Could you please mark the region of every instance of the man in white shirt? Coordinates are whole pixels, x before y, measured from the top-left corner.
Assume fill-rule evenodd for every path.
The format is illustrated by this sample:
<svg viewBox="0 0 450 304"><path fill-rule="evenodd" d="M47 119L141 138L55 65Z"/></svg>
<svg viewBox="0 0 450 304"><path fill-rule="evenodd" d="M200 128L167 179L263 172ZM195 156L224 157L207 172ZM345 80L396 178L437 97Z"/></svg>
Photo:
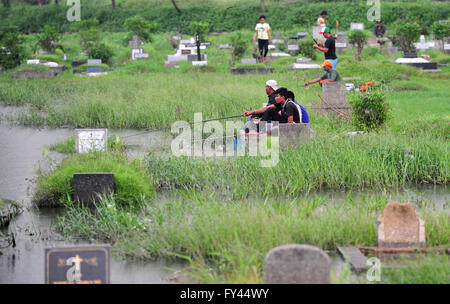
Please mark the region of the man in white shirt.
<svg viewBox="0 0 450 304"><path fill-rule="evenodd" d="M272 42L271 31L270 32L271 29L269 24L265 22L266 17L263 14L259 19L260 23L258 23L255 27L255 32L253 37L253 41L256 42L256 37L258 37L258 46L260 54L260 56L266 60L266 58L268 51L269 39L271 44Z"/></svg>

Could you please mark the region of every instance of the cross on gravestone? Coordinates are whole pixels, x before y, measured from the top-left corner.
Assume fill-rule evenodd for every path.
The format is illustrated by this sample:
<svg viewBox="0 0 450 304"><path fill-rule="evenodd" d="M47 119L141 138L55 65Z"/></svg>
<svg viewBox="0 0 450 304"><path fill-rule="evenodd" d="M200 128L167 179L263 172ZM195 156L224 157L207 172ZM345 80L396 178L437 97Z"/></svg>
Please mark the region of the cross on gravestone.
<svg viewBox="0 0 450 304"><path fill-rule="evenodd" d="M244 64L257 64L257 60L254 58L243 58L242 60L241 58L241 63Z"/></svg>
<svg viewBox="0 0 450 304"><path fill-rule="evenodd" d="M110 246L106 244L97 245L45 248L45 284L110 284Z"/></svg>
<svg viewBox="0 0 450 304"><path fill-rule="evenodd" d="M107 148L107 129L75 129L75 137L76 153L85 153L98 151L102 151L106 152Z"/></svg>
<svg viewBox="0 0 450 304"><path fill-rule="evenodd" d="M129 45L133 47L134 48L139 48L140 46L144 44L142 40L138 37L140 36L134 34L129 42Z"/></svg>
<svg viewBox="0 0 450 304"><path fill-rule="evenodd" d="M350 30L364 30L364 23L351 23L350 26Z"/></svg>
<svg viewBox="0 0 450 304"><path fill-rule="evenodd" d="M324 82L322 88L322 97L325 101L327 103L333 106L336 105L345 105L346 103L346 89L344 83L340 82Z"/></svg>
<svg viewBox="0 0 450 304"><path fill-rule="evenodd" d="M74 173L73 178L74 200L89 208L94 208L94 202L99 200L99 195L108 195L114 191L114 174L109 172L104 173Z"/></svg>
<svg viewBox="0 0 450 304"><path fill-rule="evenodd" d="M266 284L330 284L330 260L327 254L317 247L309 245L291 244L289 245L284 245L271 249L267 254L264 261L265 281Z"/></svg>
<svg viewBox="0 0 450 304"><path fill-rule="evenodd" d="M411 203L403 204L396 202L387 203L382 215L378 219L377 223L378 245L379 248L401 248L422 247L426 247L425 236L425 223L418 216Z"/></svg>

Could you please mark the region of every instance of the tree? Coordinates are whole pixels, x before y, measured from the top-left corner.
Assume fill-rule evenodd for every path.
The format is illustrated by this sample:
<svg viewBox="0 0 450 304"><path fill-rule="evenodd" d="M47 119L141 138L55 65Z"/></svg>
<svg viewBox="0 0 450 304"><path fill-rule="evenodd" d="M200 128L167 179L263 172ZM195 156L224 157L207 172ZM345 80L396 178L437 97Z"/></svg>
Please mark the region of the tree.
<svg viewBox="0 0 450 304"><path fill-rule="evenodd" d="M115 0L112 0L112 9L115 10L116 5Z"/></svg>
<svg viewBox="0 0 450 304"><path fill-rule="evenodd" d="M369 36L370 35L366 32L362 30L352 30L347 34L349 39L349 43L353 45L356 49L354 47L354 55L355 61L360 61L362 53L364 46L366 43Z"/></svg>
<svg viewBox="0 0 450 304"><path fill-rule="evenodd" d="M414 44L420 36L421 32L421 28L419 24L415 22L402 22L397 25L395 34L393 38L393 43L401 48L404 53L409 53L417 51Z"/></svg>
<svg viewBox="0 0 450 304"><path fill-rule="evenodd" d="M182 12L177 5L175 1L176 0L171 0L172 3L175 8L180 15Z"/></svg>
<svg viewBox="0 0 450 304"><path fill-rule="evenodd" d="M15 67L21 64L21 62L25 59L26 55L26 51L22 44L24 39L20 35L17 26L6 26L3 31L0 31L0 66L6 69L10 69Z"/></svg>
<svg viewBox="0 0 450 304"><path fill-rule="evenodd" d="M260 0L261 10L262 13L265 13L266 11L264 0Z"/></svg>

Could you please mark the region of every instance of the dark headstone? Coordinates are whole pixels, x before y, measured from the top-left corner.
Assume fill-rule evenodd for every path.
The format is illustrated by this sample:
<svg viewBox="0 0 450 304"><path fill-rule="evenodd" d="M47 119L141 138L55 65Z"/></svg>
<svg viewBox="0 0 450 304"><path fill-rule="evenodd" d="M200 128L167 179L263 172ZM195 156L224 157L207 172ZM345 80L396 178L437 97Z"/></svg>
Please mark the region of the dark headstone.
<svg viewBox="0 0 450 304"><path fill-rule="evenodd" d="M93 202L98 200L98 195L108 195L114 191L114 173L74 173L73 178L74 196L74 200L79 202L88 207L93 207Z"/></svg>
<svg viewBox="0 0 450 304"><path fill-rule="evenodd" d="M197 61L198 59L198 55L196 54L191 54L187 56L187 61L190 62ZM206 57L205 54L200 54L201 56L201 61L206 61Z"/></svg>
<svg viewBox="0 0 450 304"><path fill-rule="evenodd" d="M277 247L269 251L265 257L265 264L264 268L265 274L265 284L330 284L330 260L327 254L317 247L309 245L290 244Z"/></svg>
<svg viewBox="0 0 450 304"><path fill-rule="evenodd" d="M345 261L347 261L355 272L360 273L366 270L367 259L361 252L358 248L354 247L337 247L339 253Z"/></svg>
<svg viewBox="0 0 450 304"><path fill-rule="evenodd" d="M110 249L109 245L93 245L89 246L45 248L45 284L110 284Z"/></svg>

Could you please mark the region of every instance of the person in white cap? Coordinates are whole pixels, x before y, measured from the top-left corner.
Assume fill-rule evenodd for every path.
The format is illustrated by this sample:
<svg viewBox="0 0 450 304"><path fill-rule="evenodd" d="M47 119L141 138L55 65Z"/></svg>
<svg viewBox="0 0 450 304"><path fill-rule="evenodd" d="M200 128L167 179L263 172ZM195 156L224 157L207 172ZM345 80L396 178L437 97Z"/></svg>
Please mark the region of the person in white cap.
<svg viewBox="0 0 450 304"><path fill-rule="evenodd" d="M278 85L277 81L273 80L268 80L265 87L266 93L268 97L268 103L263 107L257 110L251 111L245 111L243 115L246 116L250 116L250 117L245 125L245 131L247 134L251 130L256 130L257 128L256 124L254 123L254 119L256 120L261 117L268 107L268 106L276 104L275 96L277 95L273 93L278 89ZM251 114L249 113L252 112Z"/></svg>

